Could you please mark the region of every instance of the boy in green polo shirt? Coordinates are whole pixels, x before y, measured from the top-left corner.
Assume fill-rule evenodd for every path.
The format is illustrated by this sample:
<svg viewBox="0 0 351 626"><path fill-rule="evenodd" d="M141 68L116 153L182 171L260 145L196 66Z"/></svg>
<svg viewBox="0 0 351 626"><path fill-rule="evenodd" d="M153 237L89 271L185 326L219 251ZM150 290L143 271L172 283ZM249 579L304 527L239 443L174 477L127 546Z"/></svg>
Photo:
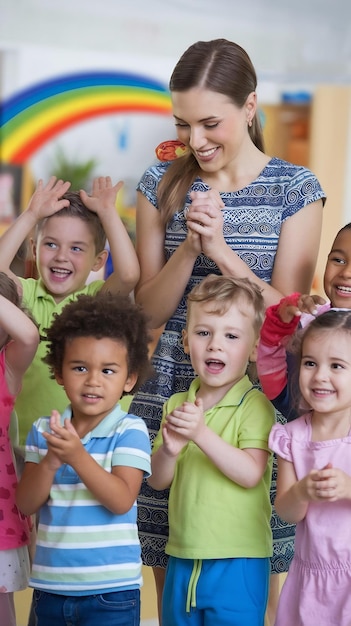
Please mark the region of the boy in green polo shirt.
<svg viewBox="0 0 351 626"><path fill-rule="evenodd" d="M147 480L153 488L160 490L170 487L169 510L169 539L165 550L170 556L167 568L162 608L162 626L179 626L203 623L215 623L222 626L263 626L268 593L272 541L270 525L271 511L269 493L271 477L271 458L267 438L274 421L274 409L262 392L253 387L246 373L248 362L255 359L256 348L264 313L264 301L259 289L251 281L210 275L191 291L188 297L187 324L183 334L183 342L197 376L187 392L173 395L165 405L161 429L155 440L152 458L152 476Z"/></svg>
<svg viewBox="0 0 351 626"><path fill-rule="evenodd" d="M38 325L42 339L35 357L24 378L22 389L17 398L15 407L19 422L20 444L23 445L33 422L40 417L50 415L53 408L63 411L68 401L64 389L51 379L49 369L41 360L46 354L45 329L50 327L54 314L59 313L66 304L81 294L95 294L101 290L127 295L131 292L139 278L139 265L133 245L116 209L116 196L123 183L112 185L110 177L99 177L94 180L90 197L85 191L69 192L70 183L51 177L48 183L39 182L27 208L0 238L0 270L5 272L15 280L24 303ZM10 266L21 244L33 232L32 248L39 279L17 277L10 270ZM115 271L106 281L98 280L86 284L90 272L100 270L105 264L108 254L105 247L107 237Z"/></svg>

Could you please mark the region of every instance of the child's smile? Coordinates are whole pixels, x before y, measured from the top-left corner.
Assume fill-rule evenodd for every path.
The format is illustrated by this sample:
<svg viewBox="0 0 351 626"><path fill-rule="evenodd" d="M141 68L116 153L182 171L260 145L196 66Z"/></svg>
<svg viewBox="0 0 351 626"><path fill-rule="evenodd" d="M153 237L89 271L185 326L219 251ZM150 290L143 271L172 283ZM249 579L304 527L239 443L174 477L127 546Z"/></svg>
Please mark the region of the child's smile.
<svg viewBox="0 0 351 626"><path fill-rule="evenodd" d="M69 295L83 288L91 270L97 271L102 266L101 255L96 256L94 238L87 224L78 217L66 217L54 216L47 220L39 234L34 249L39 274L49 292L54 297L55 301L59 302Z"/></svg>

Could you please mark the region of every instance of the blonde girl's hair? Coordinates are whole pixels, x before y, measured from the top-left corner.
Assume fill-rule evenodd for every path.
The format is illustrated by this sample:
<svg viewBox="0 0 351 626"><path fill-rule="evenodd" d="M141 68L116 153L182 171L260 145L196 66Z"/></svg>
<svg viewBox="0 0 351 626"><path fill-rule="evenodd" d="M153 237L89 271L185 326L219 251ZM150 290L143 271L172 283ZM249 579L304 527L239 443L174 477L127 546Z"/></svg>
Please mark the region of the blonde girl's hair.
<svg viewBox="0 0 351 626"><path fill-rule="evenodd" d="M246 51L236 43L223 39L216 39L209 41L199 41L188 48L183 54L176 65L170 78L169 87L171 92L184 92L197 87L225 95L239 108L243 107L250 93L255 92L257 85L257 76L253 65ZM186 194L191 185L201 170L193 154L189 152L172 162L159 184L158 191L158 206L165 225L177 210L184 205ZM251 125L247 129L253 142L258 149L264 152L263 134L257 110Z"/></svg>

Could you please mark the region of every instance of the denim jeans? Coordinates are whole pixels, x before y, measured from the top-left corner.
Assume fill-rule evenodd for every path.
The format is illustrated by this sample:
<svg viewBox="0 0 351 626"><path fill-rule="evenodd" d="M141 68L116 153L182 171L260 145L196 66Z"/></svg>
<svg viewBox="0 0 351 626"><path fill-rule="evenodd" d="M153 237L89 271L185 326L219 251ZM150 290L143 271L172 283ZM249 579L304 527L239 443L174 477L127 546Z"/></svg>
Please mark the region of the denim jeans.
<svg viewBox="0 0 351 626"><path fill-rule="evenodd" d="M37 626L102 626L106 625L111 626L140 626L140 589L117 591L108 593L85 596L66 596L35 590L33 596L33 604L37 619Z"/></svg>

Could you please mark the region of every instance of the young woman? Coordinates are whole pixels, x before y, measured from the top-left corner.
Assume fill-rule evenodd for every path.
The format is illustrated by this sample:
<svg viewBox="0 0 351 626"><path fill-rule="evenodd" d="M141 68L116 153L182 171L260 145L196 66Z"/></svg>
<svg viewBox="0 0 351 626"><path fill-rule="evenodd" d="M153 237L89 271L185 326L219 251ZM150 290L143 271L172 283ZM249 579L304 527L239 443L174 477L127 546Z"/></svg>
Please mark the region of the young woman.
<svg viewBox="0 0 351 626"><path fill-rule="evenodd" d="M322 220L322 207L325 196L316 177L306 168L296 166L265 154L256 98L256 73L248 55L240 46L226 39L195 43L182 55L171 76L170 87L174 116L178 138L184 146L184 155L170 162L161 162L149 168L144 174L138 186L136 244L141 270L141 277L136 289L136 298L150 317L153 328L165 327L155 351L153 361L157 376L146 384L135 396L131 410L146 420L152 441L159 429L163 403L175 392L187 390L194 375L189 358L183 351L181 333L185 325L186 299L191 289L209 273L225 274L254 281L262 290L266 306L279 301L282 295L295 291L309 292L317 258ZM144 483L139 502L139 525L144 562L154 568L158 597L162 594L164 571L167 561L164 551L167 535L167 492L155 492ZM277 550L272 562L273 572L286 571L293 552L293 531L275 519L276 539L284 538L284 557Z"/></svg>

